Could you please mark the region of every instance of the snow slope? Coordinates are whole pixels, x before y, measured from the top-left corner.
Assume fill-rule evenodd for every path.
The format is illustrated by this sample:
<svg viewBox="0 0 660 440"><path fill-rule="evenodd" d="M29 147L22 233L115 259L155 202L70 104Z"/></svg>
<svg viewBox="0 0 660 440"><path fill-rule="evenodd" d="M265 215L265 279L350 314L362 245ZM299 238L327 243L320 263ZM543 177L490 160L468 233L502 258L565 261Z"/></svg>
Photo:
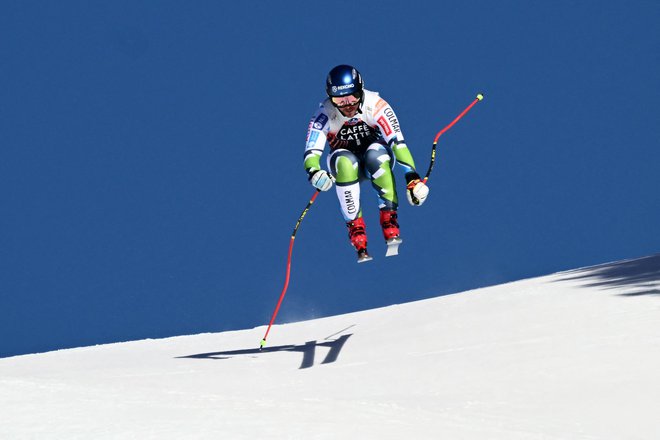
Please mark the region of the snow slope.
<svg viewBox="0 0 660 440"><path fill-rule="evenodd" d="M265 328L98 346L0 359L0 439L383 439L660 439L660 255L656 255L374 310L273 327L265 351L256 350Z"/></svg>

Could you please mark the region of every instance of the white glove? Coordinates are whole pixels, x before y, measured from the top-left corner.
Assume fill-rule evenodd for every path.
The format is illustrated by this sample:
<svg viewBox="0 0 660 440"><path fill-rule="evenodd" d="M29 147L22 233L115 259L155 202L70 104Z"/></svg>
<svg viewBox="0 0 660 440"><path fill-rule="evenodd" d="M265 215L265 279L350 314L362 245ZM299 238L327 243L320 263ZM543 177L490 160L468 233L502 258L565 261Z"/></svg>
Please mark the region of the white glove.
<svg viewBox="0 0 660 440"><path fill-rule="evenodd" d="M406 193L409 203L414 206L418 206L424 203L429 193L429 189L425 182L419 179L413 179L408 184Z"/></svg>
<svg viewBox="0 0 660 440"><path fill-rule="evenodd" d="M311 175L310 179L310 183L316 188L321 191L327 191L332 187L333 181L332 177L324 170L318 170Z"/></svg>

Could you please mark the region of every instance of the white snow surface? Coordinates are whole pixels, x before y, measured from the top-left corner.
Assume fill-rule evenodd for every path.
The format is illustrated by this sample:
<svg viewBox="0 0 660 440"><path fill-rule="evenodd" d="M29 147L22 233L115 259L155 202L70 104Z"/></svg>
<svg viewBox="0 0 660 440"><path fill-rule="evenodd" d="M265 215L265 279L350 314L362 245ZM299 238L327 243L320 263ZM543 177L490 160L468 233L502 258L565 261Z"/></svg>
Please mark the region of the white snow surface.
<svg viewBox="0 0 660 440"><path fill-rule="evenodd" d="M112 344L0 359L0 439L506 439L660 439L660 254L373 310L272 327L265 351L257 350L266 326L246 330Z"/></svg>

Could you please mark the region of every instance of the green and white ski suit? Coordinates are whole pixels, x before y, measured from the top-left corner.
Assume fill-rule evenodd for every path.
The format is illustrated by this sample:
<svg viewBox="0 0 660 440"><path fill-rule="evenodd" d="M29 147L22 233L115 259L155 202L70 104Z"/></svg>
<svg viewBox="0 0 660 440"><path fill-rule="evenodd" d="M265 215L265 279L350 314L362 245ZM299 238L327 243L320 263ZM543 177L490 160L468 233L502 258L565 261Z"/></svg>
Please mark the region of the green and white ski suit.
<svg viewBox="0 0 660 440"><path fill-rule="evenodd" d="M309 176L321 169L320 160L327 144L331 145L326 166L335 179L337 194L345 221L351 221L361 216L360 193L360 181L368 179L377 193L381 209L398 209L398 200L394 175L392 171L396 162L404 168L407 180L418 178L413 158L404 140L397 117L390 105L375 92L363 89L364 95L360 109L354 117L346 117L334 106L329 98L322 102L310 122L308 129L304 159L305 169Z"/></svg>

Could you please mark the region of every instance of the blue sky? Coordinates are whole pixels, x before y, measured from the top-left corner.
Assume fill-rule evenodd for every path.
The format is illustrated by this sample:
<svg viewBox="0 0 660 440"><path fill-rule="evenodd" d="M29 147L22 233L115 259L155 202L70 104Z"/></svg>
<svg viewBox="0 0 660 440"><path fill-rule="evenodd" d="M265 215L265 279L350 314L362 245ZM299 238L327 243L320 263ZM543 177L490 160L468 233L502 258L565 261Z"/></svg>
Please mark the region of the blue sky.
<svg viewBox="0 0 660 440"><path fill-rule="evenodd" d="M482 90L487 98L441 139L428 202L420 208L400 207L403 240L400 257L385 260L377 220L376 198L365 188L362 199L374 262L357 266L333 192L321 194L300 229L294 250L291 285L279 317L280 322L313 318L408 301L597 263L659 253L660 75L660 4L656 1L566 1L370 2L336 2L326 5L298 2L185 2L181 1L35 2L3 3L0 19L0 86L1 202L0 356L108 342L255 327L267 323L283 284L288 241L295 222L313 192L301 165L307 122L323 97L326 71L338 64L353 64L362 72L367 88L379 91L393 106L420 170L427 169L433 137Z"/></svg>

